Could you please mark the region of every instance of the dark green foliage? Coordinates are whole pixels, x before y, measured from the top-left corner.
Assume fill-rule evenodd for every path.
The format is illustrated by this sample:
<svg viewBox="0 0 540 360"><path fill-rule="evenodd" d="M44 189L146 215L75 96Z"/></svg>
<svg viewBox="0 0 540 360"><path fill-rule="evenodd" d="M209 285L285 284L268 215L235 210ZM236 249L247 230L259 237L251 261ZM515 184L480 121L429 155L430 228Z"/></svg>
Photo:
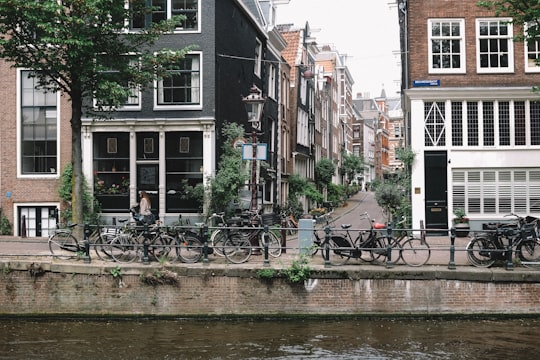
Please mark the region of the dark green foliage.
<svg viewBox="0 0 540 360"><path fill-rule="evenodd" d="M315 166L315 180L318 186L325 187L332 182L332 178L335 173L335 166L331 159L326 158L322 158Z"/></svg>
<svg viewBox="0 0 540 360"><path fill-rule="evenodd" d="M242 160L241 150L233 147L234 140L244 136L244 130L243 126L235 123L224 123L222 130L222 134L224 139L222 147L223 151L218 164L216 174L214 178L210 179L211 198L209 214L227 211L232 203L237 202L240 188L245 185L247 178L247 172L246 165Z"/></svg>
<svg viewBox="0 0 540 360"><path fill-rule="evenodd" d="M182 189L181 198L185 200L189 200L194 201L197 205L199 214L203 212L204 199L205 193L205 189L203 183L199 183L194 186L189 185L188 180L183 178L182 183Z"/></svg>
<svg viewBox="0 0 540 360"><path fill-rule="evenodd" d="M356 174L362 174L364 169L364 164L363 159L353 154L344 154L342 164L343 171L347 176L349 183L353 180Z"/></svg>
<svg viewBox="0 0 540 360"><path fill-rule="evenodd" d="M281 270L280 273L282 275L291 283L298 283L303 282L309 278L311 274L311 268L309 265L309 257L304 254L299 256L299 258L293 260L290 267Z"/></svg>
<svg viewBox="0 0 540 360"><path fill-rule="evenodd" d="M410 227L410 220L412 215L411 196L411 177L410 179L411 170L415 157L415 153L409 148L396 149L396 157L404 163L404 168L382 182L376 180L372 185L375 190L375 194L377 202L387 212L388 221L396 221L404 217L407 219L407 223L402 227L406 228Z"/></svg>
<svg viewBox="0 0 540 360"><path fill-rule="evenodd" d="M0 235L11 235L12 233L12 227L9 221L5 215L3 213L1 209L0 210Z"/></svg>
<svg viewBox="0 0 540 360"><path fill-rule="evenodd" d="M60 222L66 224L72 219L71 199L72 179L73 174L72 165L68 164L64 169L62 173L60 185L58 189L58 194L60 198L66 206L60 214ZM99 203L91 196L91 192L86 180L83 176L83 200L84 222L90 224L97 224L99 220L99 216L98 213L100 209Z"/></svg>

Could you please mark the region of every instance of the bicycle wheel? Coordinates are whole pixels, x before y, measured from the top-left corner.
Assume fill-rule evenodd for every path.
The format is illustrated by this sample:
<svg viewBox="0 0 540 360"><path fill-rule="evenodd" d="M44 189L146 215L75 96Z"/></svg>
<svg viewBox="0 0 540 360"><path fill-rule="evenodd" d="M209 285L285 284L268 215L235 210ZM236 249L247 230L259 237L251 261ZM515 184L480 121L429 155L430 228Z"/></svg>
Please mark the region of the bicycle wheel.
<svg viewBox="0 0 540 360"><path fill-rule="evenodd" d="M430 255L430 249L428 243L418 238L412 237L403 242L401 252L401 258L405 264L411 266L415 267L425 265L429 261Z"/></svg>
<svg viewBox="0 0 540 360"><path fill-rule="evenodd" d="M376 239L373 243L373 248L371 252L373 260L384 262L384 261L388 264L394 264L398 263L401 258L402 250L402 246L399 241L399 240L393 237L389 238L385 236L381 236ZM388 261L388 252L389 242L391 245L391 257Z"/></svg>
<svg viewBox="0 0 540 360"><path fill-rule="evenodd" d="M118 262L127 263L133 262L139 255L140 248L139 248L137 239L135 235L127 234L120 234L113 239L110 243L108 251L111 255L114 260Z"/></svg>
<svg viewBox="0 0 540 360"><path fill-rule="evenodd" d="M246 262L250 257L252 253L252 247L250 241L245 237L241 235L234 234L227 238L224 243L223 250L225 258L230 262L238 264Z"/></svg>
<svg viewBox="0 0 540 360"><path fill-rule="evenodd" d="M110 261L108 262L115 261L110 253L110 244L113 239L117 236L111 233L103 232L98 235L93 243L95 253L100 260L105 261Z"/></svg>
<svg viewBox="0 0 540 360"><path fill-rule="evenodd" d="M203 254L203 245L201 241L196 237L189 235L180 235L177 241L177 245L176 249L178 258L181 262L186 263L196 263L202 258Z"/></svg>
<svg viewBox="0 0 540 360"><path fill-rule="evenodd" d="M469 261L473 266L480 267L490 267L495 263L495 259L491 255L492 252L497 250L495 244L487 238L481 237L474 237L468 244L466 248L467 250L467 256Z"/></svg>
<svg viewBox="0 0 540 360"><path fill-rule="evenodd" d="M150 242L148 247L148 251L153 260L160 262L168 261L173 263L177 257L175 252L170 250L173 248L176 243L176 239L170 235L159 233Z"/></svg>
<svg viewBox="0 0 540 360"><path fill-rule="evenodd" d="M70 232L64 231L55 232L49 239L48 243L50 251L54 258L63 259L63 260L71 258L76 257L78 252L83 250L79 246L78 242L74 236Z"/></svg>
<svg viewBox="0 0 540 360"><path fill-rule="evenodd" d="M218 255L219 256L224 256L223 249L224 243L226 239L226 235L222 229L216 229L212 234L210 238L210 243L213 249L214 254Z"/></svg>
<svg viewBox="0 0 540 360"><path fill-rule="evenodd" d="M386 261L388 253L388 239L382 236L371 240L365 245L369 248L363 252L367 254L366 256L361 256L361 259L368 262L384 263ZM397 254L392 250L392 260L389 264L395 264L399 259L401 251L399 248L399 244L393 246L397 250Z"/></svg>
<svg viewBox="0 0 540 360"><path fill-rule="evenodd" d="M278 257L281 255L282 251L282 246L280 238L274 233L270 230L268 233L268 254L273 257ZM259 236L259 245L264 251L264 232L261 232Z"/></svg>
<svg viewBox="0 0 540 360"><path fill-rule="evenodd" d="M352 255L354 250L352 246L348 240L341 236L337 236L335 235L330 237L328 241L328 260L331 265L336 266L340 266L346 264ZM324 261L326 261L327 251L325 241L321 248L321 253Z"/></svg>
<svg viewBox="0 0 540 360"><path fill-rule="evenodd" d="M528 239L519 243L516 249L517 254L523 265L529 267L540 267L540 239Z"/></svg>

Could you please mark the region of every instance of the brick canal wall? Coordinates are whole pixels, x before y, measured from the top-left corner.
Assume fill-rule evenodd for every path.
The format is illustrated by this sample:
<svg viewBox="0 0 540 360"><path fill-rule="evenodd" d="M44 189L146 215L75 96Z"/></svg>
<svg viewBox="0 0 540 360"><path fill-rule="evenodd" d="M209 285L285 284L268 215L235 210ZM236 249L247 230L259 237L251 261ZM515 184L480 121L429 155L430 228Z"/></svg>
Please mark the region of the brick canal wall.
<svg viewBox="0 0 540 360"><path fill-rule="evenodd" d="M528 270L481 269L467 268L452 270L439 266L429 266L417 269L402 267L387 269L380 266L344 267L328 269L321 267L313 269L311 282L291 285L286 279L279 278L264 280L257 278L257 269L228 266L210 268L202 266L161 268L158 264L122 266L119 277L115 265L91 265L18 262L0 262L0 314L48 315L71 314L94 316L123 315L195 316L204 315L349 315L411 315L540 314L540 272Z"/></svg>

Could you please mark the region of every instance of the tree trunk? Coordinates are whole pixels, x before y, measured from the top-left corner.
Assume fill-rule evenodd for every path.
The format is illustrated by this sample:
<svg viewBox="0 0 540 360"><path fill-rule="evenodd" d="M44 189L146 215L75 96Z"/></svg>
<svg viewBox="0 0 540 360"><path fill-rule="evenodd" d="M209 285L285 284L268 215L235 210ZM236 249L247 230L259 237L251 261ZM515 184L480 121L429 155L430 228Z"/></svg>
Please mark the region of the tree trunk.
<svg viewBox="0 0 540 360"><path fill-rule="evenodd" d="M72 222L80 225L84 225L83 200L83 182L82 159L81 125L82 111L82 96L80 91L74 90L71 96L71 107L72 113L71 117L72 143L72 167L73 171L72 180ZM76 232L77 238L82 239L83 231L83 226L77 226L75 230Z"/></svg>

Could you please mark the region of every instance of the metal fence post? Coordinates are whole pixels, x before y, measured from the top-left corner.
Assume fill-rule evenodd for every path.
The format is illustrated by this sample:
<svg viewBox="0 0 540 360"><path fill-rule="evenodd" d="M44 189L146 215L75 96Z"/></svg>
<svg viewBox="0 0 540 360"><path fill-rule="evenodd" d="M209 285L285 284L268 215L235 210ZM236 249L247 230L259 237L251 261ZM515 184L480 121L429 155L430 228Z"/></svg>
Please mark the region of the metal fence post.
<svg viewBox="0 0 540 360"><path fill-rule="evenodd" d="M387 251L386 268L391 268L393 267L392 260L392 246L391 242L392 238L392 234L393 230L390 222L387 227L387 232L386 236L387 244Z"/></svg>
<svg viewBox="0 0 540 360"><path fill-rule="evenodd" d="M89 241L90 233L90 228L88 224L86 223L85 222L84 229L84 248L85 252L84 257L84 261L85 263L89 263L91 262L90 253L90 245Z"/></svg>
<svg viewBox="0 0 540 360"><path fill-rule="evenodd" d="M330 262L329 258L330 252L330 247L329 243L330 239L330 227L327 225L325 228L325 235L324 250L323 248L324 254L324 266L326 267L330 267Z"/></svg>
<svg viewBox="0 0 540 360"><path fill-rule="evenodd" d="M456 269L455 258L455 245L456 231L455 227L452 227L450 231L450 243L451 241L450 248L450 258L448 266L448 270L449 269L453 270Z"/></svg>
<svg viewBox="0 0 540 360"><path fill-rule="evenodd" d="M506 252L507 257L506 266L506 270L512 271L514 270L513 261L513 250L512 252L514 234L513 233L508 235L508 241L507 254ZM521 232L521 236L524 236L523 232L522 234Z"/></svg>
<svg viewBox="0 0 540 360"><path fill-rule="evenodd" d="M269 235L268 233L269 229L268 225L264 225L263 230L263 236L264 256L264 266L270 266L269 257L269 244L268 238L269 240Z"/></svg>
<svg viewBox="0 0 540 360"><path fill-rule="evenodd" d="M209 262L208 255L209 251L208 244L208 225L206 224L201 224L199 231L200 238L203 242L203 264L208 266Z"/></svg>
<svg viewBox="0 0 540 360"><path fill-rule="evenodd" d="M144 225L144 229L143 252L143 263L145 264L149 264L149 254L148 249L149 251L149 245L148 240L150 235L148 229L148 224L145 223Z"/></svg>

